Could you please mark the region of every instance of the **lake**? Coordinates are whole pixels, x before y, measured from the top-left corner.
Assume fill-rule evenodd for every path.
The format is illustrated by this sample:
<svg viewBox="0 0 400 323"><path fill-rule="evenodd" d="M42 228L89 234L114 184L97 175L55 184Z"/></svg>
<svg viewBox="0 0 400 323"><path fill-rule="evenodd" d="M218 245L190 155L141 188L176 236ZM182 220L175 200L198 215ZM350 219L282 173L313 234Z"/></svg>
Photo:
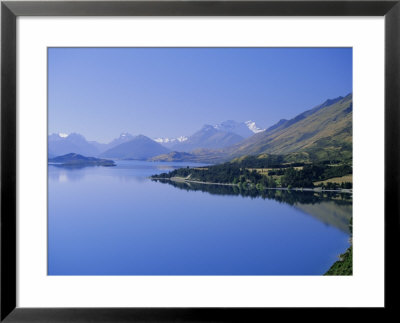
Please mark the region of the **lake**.
<svg viewBox="0 0 400 323"><path fill-rule="evenodd" d="M101 167L71 168L48 165L48 275L320 275L326 272L329 268L350 245L348 223L352 213L352 202L348 197L332 196L319 197L312 192L290 192L271 190L261 195L257 192L240 192L236 187L152 181L147 177L182 167L200 165L189 163L164 163L133 161L117 161L116 167Z"/></svg>

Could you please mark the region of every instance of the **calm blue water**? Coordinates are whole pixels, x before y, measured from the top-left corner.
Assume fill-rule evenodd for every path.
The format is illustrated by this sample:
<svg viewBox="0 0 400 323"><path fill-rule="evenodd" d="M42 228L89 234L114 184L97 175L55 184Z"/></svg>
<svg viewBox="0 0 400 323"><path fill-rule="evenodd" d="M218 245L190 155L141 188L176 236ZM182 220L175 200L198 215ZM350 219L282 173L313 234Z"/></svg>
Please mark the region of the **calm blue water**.
<svg viewBox="0 0 400 323"><path fill-rule="evenodd" d="M49 165L48 208L48 275L319 275L324 273L348 247L347 221L351 213L351 206L336 204L331 201L309 204L296 203L292 205L272 199L254 198L232 195L211 194L207 192L188 190L149 180L148 176L191 164L119 161L116 167L90 167L79 169L62 168Z"/></svg>

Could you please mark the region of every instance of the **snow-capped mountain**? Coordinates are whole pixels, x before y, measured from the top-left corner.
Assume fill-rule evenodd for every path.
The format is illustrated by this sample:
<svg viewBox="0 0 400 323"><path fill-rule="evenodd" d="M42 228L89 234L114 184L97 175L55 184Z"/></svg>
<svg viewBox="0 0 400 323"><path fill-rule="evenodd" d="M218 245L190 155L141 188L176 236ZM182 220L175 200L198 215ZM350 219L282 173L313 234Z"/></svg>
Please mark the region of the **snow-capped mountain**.
<svg viewBox="0 0 400 323"><path fill-rule="evenodd" d="M181 136L176 138L160 137L153 140L172 150L188 152L198 148L216 149L226 147L234 144L257 133L266 130L257 126L254 121L239 122L232 120L228 120L215 125L205 125L198 131L187 137L185 136Z"/></svg>
<svg viewBox="0 0 400 323"><path fill-rule="evenodd" d="M115 139L108 143L101 143L94 141L90 141L89 143L93 144L99 151L101 153L105 152L107 150L117 146L123 143L128 142L134 138L134 136L126 132L122 132L119 137Z"/></svg>
<svg viewBox="0 0 400 323"><path fill-rule="evenodd" d="M266 130L258 127L255 122L251 121L251 120L244 122L237 122L232 120L228 120L214 126L214 128L218 130L227 132L234 133L244 138L250 137L256 133Z"/></svg>
<svg viewBox="0 0 400 323"><path fill-rule="evenodd" d="M135 138L134 136L126 132L122 132L119 137L113 140L107 144L104 151L110 149L119 145L123 143L129 142Z"/></svg>
<svg viewBox="0 0 400 323"><path fill-rule="evenodd" d="M135 137L128 133L121 133L119 137L106 144L93 141L87 141L84 136L76 133L66 134L68 133L53 133L48 136L48 151L50 156L57 156L64 155L70 153L74 153L92 157L97 156L101 153L112 148L124 143L128 142L134 139Z"/></svg>
<svg viewBox="0 0 400 323"><path fill-rule="evenodd" d="M69 153L73 153L80 154L86 156L95 156L99 154L99 149L94 145L86 140L82 135L75 133L68 134L62 133L54 133L48 136L48 150L49 156L57 156L64 155Z"/></svg>
<svg viewBox="0 0 400 323"><path fill-rule="evenodd" d="M147 151L147 147L152 151L163 152L167 151L162 149L153 143L159 144L165 148L172 150L187 152L197 149L219 149L233 145L257 133L264 131L252 121L238 122L232 120L228 120L216 125L204 125L201 129L189 136L181 136L173 138L161 137L154 139L150 142L150 138L143 136L134 136L125 132L121 133L119 137L108 143L101 143L94 141L87 141L82 135L75 133L54 133L48 136L48 150L49 156L53 157L73 153L80 154L85 156L96 157L107 152L115 154L118 158L128 158L147 156L136 154L129 154L122 150L140 147ZM121 145L125 145L121 147L121 152L113 149ZM136 143L131 143L134 139Z"/></svg>
<svg viewBox="0 0 400 323"><path fill-rule="evenodd" d="M196 149L216 149L226 147L236 143L244 139L243 137L231 131L226 131L218 129L214 126L210 125L204 125L201 129L196 132L183 141L176 141L168 147L172 150L183 152L188 152L192 151Z"/></svg>

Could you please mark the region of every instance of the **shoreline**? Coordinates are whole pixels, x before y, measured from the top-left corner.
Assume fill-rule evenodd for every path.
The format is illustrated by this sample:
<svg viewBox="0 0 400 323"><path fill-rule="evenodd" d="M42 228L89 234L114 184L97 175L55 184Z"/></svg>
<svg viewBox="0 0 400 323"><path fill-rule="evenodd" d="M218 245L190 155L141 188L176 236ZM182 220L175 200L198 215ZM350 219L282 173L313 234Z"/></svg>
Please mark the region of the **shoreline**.
<svg viewBox="0 0 400 323"><path fill-rule="evenodd" d="M159 180L163 180L184 183L193 183L209 185L235 186L239 188L239 184L227 183L222 183L206 182L191 180L180 177L162 178L150 177L150 179ZM351 194L353 193L352 189L329 190L318 188L272 188L266 187L263 189L268 190L276 190L297 191L302 191L323 192L335 192L342 193Z"/></svg>

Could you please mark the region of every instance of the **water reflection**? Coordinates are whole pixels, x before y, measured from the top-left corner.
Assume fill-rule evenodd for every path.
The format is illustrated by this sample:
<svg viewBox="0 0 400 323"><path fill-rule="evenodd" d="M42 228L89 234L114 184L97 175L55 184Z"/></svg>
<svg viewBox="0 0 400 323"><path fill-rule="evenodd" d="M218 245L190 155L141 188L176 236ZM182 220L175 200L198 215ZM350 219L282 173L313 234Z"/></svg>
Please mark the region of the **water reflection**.
<svg viewBox="0 0 400 323"><path fill-rule="evenodd" d="M351 200L348 195L328 194L315 194L311 192L301 192L242 190L238 187L198 184L153 182L148 178L152 175L169 169L191 166L185 163L175 164L134 161L118 161L116 167L87 167L78 169L49 166L48 197L48 275L319 275L325 273L337 259L337 255L344 252L349 245L348 220L351 215Z"/></svg>
<svg viewBox="0 0 400 323"><path fill-rule="evenodd" d="M49 180L62 183L69 182L79 181L83 179L84 178L86 173L81 169L83 168L67 167L61 167L53 165L49 165L49 170L48 172Z"/></svg>
<svg viewBox="0 0 400 323"><path fill-rule="evenodd" d="M153 174L167 172L184 167L191 166L194 164L192 163L176 164L149 162L120 160L122 161L116 161L116 166L110 167L87 165L66 165L48 164L48 175L50 180L61 183L78 181L83 180L87 175L96 176L111 176L123 182L135 182L142 183L148 181L148 177ZM195 164L198 166L204 166L207 164Z"/></svg>
<svg viewBox="0 0 400 323"><path fill-rule="evenodd" d="M327 224L335 227L348 234L349 233L349 222L352 215L352 196L346 193L330 192L319 192L305 191L283 190L269 189L261 191L254 189L243 189L239 186L221 185L216 185L185 182L178 182L166 180L153 180L158 182L171 185L179 189L189 191L199 191L208 193L214 195L234 195L252 199L257 198L273 200L290 205L306 214L310 215Z"/></svg>

